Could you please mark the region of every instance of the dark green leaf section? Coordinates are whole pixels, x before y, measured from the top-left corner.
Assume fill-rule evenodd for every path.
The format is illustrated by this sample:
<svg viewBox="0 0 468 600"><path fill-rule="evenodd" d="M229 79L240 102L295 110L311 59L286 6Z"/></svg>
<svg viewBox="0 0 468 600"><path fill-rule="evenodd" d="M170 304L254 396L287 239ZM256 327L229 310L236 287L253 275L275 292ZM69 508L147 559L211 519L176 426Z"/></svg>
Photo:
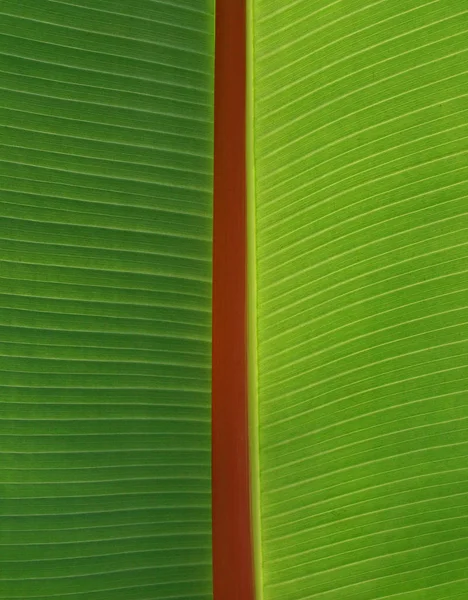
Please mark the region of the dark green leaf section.
<svg viewBox="0 0 468 600"><path fill-rule="evenodd" d="M88 600L210 599L211 595L210 436L212 147L214 7L211 0L0 0L0 599L82 598Z"/></svg>
<svg viewBox="0 0 468 600"><path fill-rule="evenodd" d="M255 158L258 324L258 376L260 439L260 483L264 600L451 600L468 598L468 381L468 5L462 0L253 0Z"/></svg>

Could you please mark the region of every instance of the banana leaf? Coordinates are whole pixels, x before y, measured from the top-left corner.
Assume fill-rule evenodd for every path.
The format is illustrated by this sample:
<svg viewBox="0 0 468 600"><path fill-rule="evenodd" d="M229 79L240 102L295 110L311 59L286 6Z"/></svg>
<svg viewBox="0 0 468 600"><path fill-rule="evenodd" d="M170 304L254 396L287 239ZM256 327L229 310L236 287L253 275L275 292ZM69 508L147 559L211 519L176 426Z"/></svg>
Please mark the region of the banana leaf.
<svg viewBox="0 0 468 600"><path fill-rule="evenodd" d="M0 0L0 430L1 436L0 481L0 596L3 600L70 598L136 600L154 598L211 599L211 481L210 477L211 281L214 7L212 0Z"/></svg>
<svg viewBox="0 0 468 600"><path fill-rule="evenodd" d="M252 0L250 13L249 146L251 271L252 455L258 600L443 600L468 597L468 181L468 11L463 0L334 0Z"/></svg>

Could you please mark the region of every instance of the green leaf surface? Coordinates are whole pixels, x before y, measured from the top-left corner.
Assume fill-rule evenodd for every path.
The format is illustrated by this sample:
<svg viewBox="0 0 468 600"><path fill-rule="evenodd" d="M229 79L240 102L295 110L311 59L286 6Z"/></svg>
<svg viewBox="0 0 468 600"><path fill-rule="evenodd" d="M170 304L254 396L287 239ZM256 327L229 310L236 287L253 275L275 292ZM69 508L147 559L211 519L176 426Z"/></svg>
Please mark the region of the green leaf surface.
<svg viewBox="0 0 468 600"><path fill-rule="evenodd" d="M260 568L263 600L444 600L468 597L468 89L468 7L463 0L288 0L252 0L252 105L253 117L251 172L255 206L259 452Z"/></svg>
<svg viewBox="0 0 468 600"><path fill-rule="evenodd" d="M209 0L0 0L0 599L86 598L90 600L211 599L211 536L210 427L212 174L214 3Z"/></svg>

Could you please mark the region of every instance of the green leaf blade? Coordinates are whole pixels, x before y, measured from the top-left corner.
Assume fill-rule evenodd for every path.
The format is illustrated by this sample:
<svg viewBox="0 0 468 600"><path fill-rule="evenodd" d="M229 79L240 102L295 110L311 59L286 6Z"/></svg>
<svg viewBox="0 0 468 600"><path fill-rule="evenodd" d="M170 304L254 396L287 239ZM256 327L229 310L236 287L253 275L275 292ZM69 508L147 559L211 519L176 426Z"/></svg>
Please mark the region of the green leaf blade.
<svg viewBox="0 0 468 600"><path fill-rule="evenodd" d="M466 448L468 416L467 304L468 295L466 230L467 162L466 12L461 2L295 2L257 1L253 3L253 151L255 207L259 453L259 500L264 600L341 599L350 600L456 598L466 595Z"/></svg>
<svg viewBox="0 0 468 600"><path fill-rule="evenodd" d="M0 285L0 367L2 456L1 460L0 597L6 599L86 598L94 600L189 598L200 600L211 598L211 482L210 478L211 274L214 10L211 1L179 2L82 0L15 3L0 1Z"/></svg>

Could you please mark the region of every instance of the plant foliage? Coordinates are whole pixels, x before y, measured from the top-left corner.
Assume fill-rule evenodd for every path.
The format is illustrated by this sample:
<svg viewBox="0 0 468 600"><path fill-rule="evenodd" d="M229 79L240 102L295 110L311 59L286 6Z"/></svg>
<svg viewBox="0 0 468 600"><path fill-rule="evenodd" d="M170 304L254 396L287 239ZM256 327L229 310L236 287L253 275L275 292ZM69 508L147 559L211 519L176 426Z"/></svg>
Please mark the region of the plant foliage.
<svg viewBox="0 0 468 600"><path fill-rule="evenodd" d="M463 0L288 0L252 0L253 78L250 85L254 127L252 167L254 171L258 356L259 490L263 592L264 600L436 600L468 597L468 344L468 253L467 186L468 164L468 11Z"/></svg>
<svg viewBox="0 0 468 600"><path fill-rule="evenodd" d="M1 456L0 599L48 599L126 600L175 598L206 599L211 597L210 428L212 144L214 11L211 0L0 0L0 320Z"/></svg>

